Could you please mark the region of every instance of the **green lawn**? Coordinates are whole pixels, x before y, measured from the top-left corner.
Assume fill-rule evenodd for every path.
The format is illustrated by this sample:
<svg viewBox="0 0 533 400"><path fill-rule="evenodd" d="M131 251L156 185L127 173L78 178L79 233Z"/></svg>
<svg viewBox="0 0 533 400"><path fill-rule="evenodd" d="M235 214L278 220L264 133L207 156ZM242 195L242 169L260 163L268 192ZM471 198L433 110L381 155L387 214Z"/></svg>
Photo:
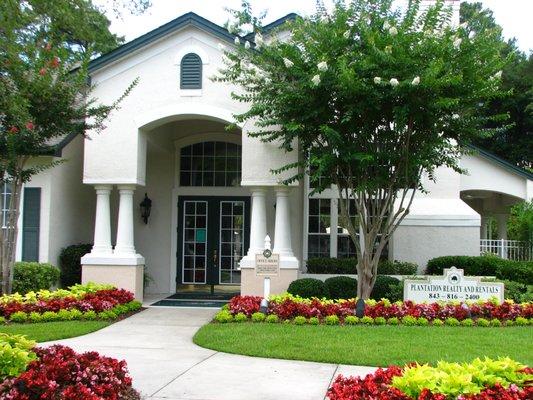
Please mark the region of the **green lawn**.
<svg viewBox="0 0 533 400"><path fill-rule="evenodd" d="M533 329L529 327L484 328L468 327L370 326L321 326L256 323L237 323L223 324L211 323L202 327L194 337L194 342L203 347L229 353L262 357L372 366L402 365L410 362L431 363L441 360L461 362L484 356L492 357L507 356L527 365L533 365Z"/></svg>
<svg viewBox="0 0 533 400"><path fill-rule="evenodd" d="M96 331L110 325L110 322L104 321L63 321L61 322L29 323L27 324L13 324L0 326L0 332L11 334L20 334L25 335L30 339L41 342L64 339L82 335Z"/></svg>

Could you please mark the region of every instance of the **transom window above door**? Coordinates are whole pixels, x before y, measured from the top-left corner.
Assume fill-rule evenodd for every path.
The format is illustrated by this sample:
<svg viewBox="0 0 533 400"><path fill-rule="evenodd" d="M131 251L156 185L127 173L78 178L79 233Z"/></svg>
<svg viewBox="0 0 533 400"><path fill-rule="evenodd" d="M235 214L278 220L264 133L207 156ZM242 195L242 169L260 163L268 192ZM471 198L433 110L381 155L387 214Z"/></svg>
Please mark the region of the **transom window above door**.
<svg viewBox="0 0 533 400"><path fill-rule="evenodd" d="M210 186L229 187L240 186L241 178L241 170L242 150L239 144L216 141L198 143L181 148L180 157L180 186Z"/></svg>

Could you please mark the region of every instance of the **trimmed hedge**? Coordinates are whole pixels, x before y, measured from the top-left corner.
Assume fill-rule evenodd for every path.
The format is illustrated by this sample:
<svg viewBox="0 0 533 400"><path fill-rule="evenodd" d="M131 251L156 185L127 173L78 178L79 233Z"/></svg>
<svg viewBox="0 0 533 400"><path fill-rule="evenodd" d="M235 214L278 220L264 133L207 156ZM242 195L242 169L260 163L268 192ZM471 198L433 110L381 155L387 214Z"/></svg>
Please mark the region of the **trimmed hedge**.
<svg viewBox="0 0 533 400"><path fill-rule="evenodd" d="M290 294L304 298L311 298L313 297L331 299L352 299L357 297L357 279L351 277L341 276L327 278L324 283L319 279L309 278L298 279L292 282L287 290ZM372 299L378 300L386 298L394 302L403 300L403 282L393 277L382 275L378 275L373 289L371 295Z"/></svg>
<svg viewBox="0 0 533 400"><path fill-rule="evenodd" d="M67 287L81 283L81 257L90 252L92 248L93 244L75 244L62 249L60 254L59 261L61 272L61 283L63 287Z"/></svg>
<svg viewBox="0 0 533 400"><path fill-rule="evenodd" d="M415 263L397 261L397 260L392 261L388 260L384 260L379 262L378 267L378 274L385 275L415 275L418 269L418 265Z"/></svg>
<svg viewBox="0 0 533 400"><path fill-rule="evenodd" d="M17 292L23 295L31 291L47 290L58 283L60 274L59 268L47 263L27 262L17 262L14 267L13 284L13 292Z"/></svg>
<svg viewBox="0 0 533 400"><path fill-rule="evenodd" d="M287 292L293 295L298 296L305 298L310 298L315 297L319 298L330 297L327 289L325 283L320 280L312 278L304 278L302 279L298 279L292 282L288 287Z"/></svg>
<svg viewBox="0 0 533 400"><path fill-rule="evenodd" d="M435 258L428 261L426 273L430 275L441 275L444 269L454 267L464 270L465 275L480 276L495 276L496 278L514 281L526 284L533 284L533 261L519 261L505 260L493 255L486 255L484 256L448 256Z"/></svg>
<svg viewBox="0 0 533 400"><path fill-rule="evenodd" d="M353 258L311 258L307 260L307 273L318 274L356 274L357 259Z"/></svg>
<svg viewBox="0 0 533 400"><path fill-rule="evenodd" d="M533 302L533 285L521 284L523 283L504 280L501 281L504 283L504 294L505 299L510 299L517 303Z"/></svg>
<svg viewBox="0 0 533 400"><path fill-rule="evenodd" d="M333 299L348 299L357 297L357 286L358 284L357 279L345 276L338 276L326 279L324 283L329 293L329 297Z"/></svg>
<svg viewBox="0 0 533 400"><path fill-rule="evenodd" d="M357 258L311 258L307 260L307 272L313 274L357 274L356 268L357 262ZM414 263L397 261L383 260L379 262L378 269L378 274L387 275L412 275L417 273L418 266Z"/></svg>
<svg viewBox="0 0 533 400"><path fill-rule="evenodd" d="M372 299L379 300L383 298L387 298L391 300L391 292L400 284L400 280L388 276L378 275L370 296Z"/></svg>

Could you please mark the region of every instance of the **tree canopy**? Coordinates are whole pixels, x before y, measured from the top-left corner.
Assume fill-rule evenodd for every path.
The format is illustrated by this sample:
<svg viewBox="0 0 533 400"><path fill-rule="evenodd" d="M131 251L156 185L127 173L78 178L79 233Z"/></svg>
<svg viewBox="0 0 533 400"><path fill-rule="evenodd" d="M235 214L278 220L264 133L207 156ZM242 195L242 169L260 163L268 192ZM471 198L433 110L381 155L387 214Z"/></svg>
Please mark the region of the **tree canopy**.
<svg viewBox="0 0 533 400"><path fill-rule="evenodd" d="M275 172L295 171L285 184L301 179L306 172L317 192L333 186L338 191L342 221L357 248L359 297L368 297L375 281L379 257L395 229L408 213L416 190L423 190L424 175L433 178L436 168L445 166L460 172L459 158L466 146L481 136L489 136L495 131L489 125L505 119L503 115L480 115L480 105L500 96L500 81L503 67L502 44L496 31L487 30L480 34L467 24L459 27L451 26L451 11L440 1L423 11L418 0L410 1L404 13L393 8L392 1L353 0L349 2L336 1L331 12L320 4L314 16L297 19L268 37L248 7L234 13L237 28L252 24L255 35L253 44L238 36L235 40L236 48L225 51L226 65L218 79L236 84L243 90L231 93L235 99L249 105L247 111L236 116L237 121L253 120L258 130L252 136L277 143L285 151L293 151L295 142L302 155L299 162L283 166Z"/></svg>
<svg viewBox="0 0 533 400"><path fill-rule="evenodd" d="M517 47L515 39L505 40L502 33L502 29L497 23L491 10L483 8L481 3L472 3L462 2L460 12L461 21L467 24L482 34L487 31L497 32L499 40L503 43L502 56L509 58L509 63L503 68L502 89L509 94L503 98L496 99L487 103L483 111L488 115L496 113L500 114L505 113L509 114L508 128L499 131L490 138L481 138L475 141L475 144L523 168L533 171L533 54L526 54Z"/></svg>
<svg viewBox="0 0 533 400"><path fill-rule="evenodd" d="M55 166L60 160L39 156L54 155L54 144L67 135L82 134L92 129L98 131L103 128L103 122L133 87L135 83L124 89L124 95L111 104L102 104L90 97L91 89L89 83L88 66L91 58L116 47L123 40L109 31L109 21L90 0L5 0L0 3L0 184L8 183L11 188L10 202L1 206L8 210L7 229L0 229L0 263L2 270L2 292L9 292L12 266L14 262L22 185L42 170Z"/></svg>

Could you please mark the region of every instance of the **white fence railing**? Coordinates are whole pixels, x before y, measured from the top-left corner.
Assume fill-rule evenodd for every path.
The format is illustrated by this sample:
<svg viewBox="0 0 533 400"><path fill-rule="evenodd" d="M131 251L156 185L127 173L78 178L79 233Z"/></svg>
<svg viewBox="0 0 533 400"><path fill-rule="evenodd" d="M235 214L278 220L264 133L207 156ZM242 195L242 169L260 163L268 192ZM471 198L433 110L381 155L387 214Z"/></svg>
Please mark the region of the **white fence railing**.
<svg viewBox="0 0 533 400"><path fill-rule="evenodd" d="M497 255L504 259L524 261L533 261L533 243L514 240L497 239L499 240L482 239L480 242L480 254L488 253L492 253Z"/></svg>

